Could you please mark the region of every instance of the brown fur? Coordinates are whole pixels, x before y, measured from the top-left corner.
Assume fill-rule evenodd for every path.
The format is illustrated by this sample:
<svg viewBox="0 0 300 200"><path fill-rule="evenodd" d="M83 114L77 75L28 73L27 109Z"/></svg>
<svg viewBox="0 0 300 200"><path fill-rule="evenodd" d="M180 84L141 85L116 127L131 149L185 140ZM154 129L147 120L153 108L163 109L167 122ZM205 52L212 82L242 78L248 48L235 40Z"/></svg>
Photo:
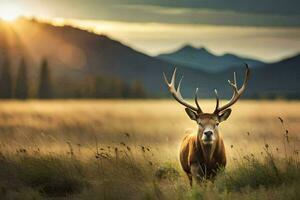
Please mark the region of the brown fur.
<svg viewBox="0 0 300 200"><path fill-rule="evenodd" d="M190 181L191 186L192 184L192 178L198 177L197 179L202 179L206 177L214 177L219 167L226 167L226 160L225 149L223 139L219 136L211 159L209 160L205 151L205 146L201 142L197 141L197 134L190 134L184 137L180 149L180 162L183 169L187 175ZM198 174L193 173L192 168L194 167L198 168L197 171Z"/></svg>
<svg viewBox="0 0 300 200"><path fill-rule="evenodd" d="M250 73L248 65L246 64L245 78L242 86L238 89L235 72L233 81L228 81L233 90L233 95L229 102L219 108L219 99L217 91L215 89L216 101L216 106L213 113L204 113L199 104L197 96L198 88L196 89L195 96L195 101L196 107L190 104L182 98L180 91L180 85L182 78L180 81L177 88L175 87L176 71L176 67L173 73L170 84L168 81L164 73L164 78L169 90L176 101L185 106L185 110L190 119L196 121L199 127L197 135L190 134L183 139L180 150L180 161L183 169L186 173L192 186L192 179L201 180L204 178L210 178L215 176L218 168L226 166L226 160L225 149L222 137L218 134L218 125L229 117L231 113L230 107L235 103L236 103L246 89Z"/></svg>

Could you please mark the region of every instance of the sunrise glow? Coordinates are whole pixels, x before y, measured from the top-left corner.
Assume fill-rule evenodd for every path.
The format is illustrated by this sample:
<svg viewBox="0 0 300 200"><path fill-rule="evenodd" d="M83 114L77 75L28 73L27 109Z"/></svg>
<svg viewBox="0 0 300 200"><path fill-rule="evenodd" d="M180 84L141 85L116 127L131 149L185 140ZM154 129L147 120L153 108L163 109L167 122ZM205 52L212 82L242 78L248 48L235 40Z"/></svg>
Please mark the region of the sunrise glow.
<svg viewBox="0 0 300 200"><path fill-rule="evenodd" d="M4 6L0 8L0 18L6 21L13 21L17 19L17 18L21 16L21 9L16 5L4 5Z"/></svg>

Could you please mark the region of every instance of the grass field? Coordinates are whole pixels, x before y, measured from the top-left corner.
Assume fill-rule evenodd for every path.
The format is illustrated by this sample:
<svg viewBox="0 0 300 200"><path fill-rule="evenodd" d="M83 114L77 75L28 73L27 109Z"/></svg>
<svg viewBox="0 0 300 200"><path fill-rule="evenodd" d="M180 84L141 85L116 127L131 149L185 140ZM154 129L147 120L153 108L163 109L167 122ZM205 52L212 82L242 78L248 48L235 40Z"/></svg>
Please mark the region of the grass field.
<svg viewBox="0 0 300 200"><path fill-rule="evenodd" d="M208 181L199 186L189 187L188 181L181 169L178 160L178 147L185 133L196 131L196 124L189 119L185 113L183 107L172 101L163 100L131 101L32 101L19 102L15 101L0 102L0 199L42 199L46 198L71 199L242 199L300 199L300 164L299 160L300 140L299 136L300 128L300 102L294 101L240 101L234 106L231 117L225 122L220 125L220 131L224 138L228 160L228 165L225 171L221 172L214 182ZM208 112L212 110L216 102L207 100L201 102L204 110Z"/></svg>

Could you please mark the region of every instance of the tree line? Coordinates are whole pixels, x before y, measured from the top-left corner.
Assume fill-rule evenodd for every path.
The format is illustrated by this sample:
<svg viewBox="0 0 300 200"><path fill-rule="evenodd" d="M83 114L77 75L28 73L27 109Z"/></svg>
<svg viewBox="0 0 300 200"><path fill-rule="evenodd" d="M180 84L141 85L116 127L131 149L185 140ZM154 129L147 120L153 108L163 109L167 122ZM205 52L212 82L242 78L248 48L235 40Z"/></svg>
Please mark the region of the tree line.
<svg viewBox="0 0 300 200"><path fill-rule="evenodd" d="M26 61L23 57L20 62L15 77L12 72L12 68L9 59L4 60L0 74L0 99L23 99L35 98L42 99L65 98L139 98L146 98L146 93L142 83L137 80L129 84L119 78L96 75L88 75L80 80L70 80L66 77L57 78L52 76L52 73L47 60L43 59L39 68L38 78L33 79L29 75L29 70Z"/></svg>

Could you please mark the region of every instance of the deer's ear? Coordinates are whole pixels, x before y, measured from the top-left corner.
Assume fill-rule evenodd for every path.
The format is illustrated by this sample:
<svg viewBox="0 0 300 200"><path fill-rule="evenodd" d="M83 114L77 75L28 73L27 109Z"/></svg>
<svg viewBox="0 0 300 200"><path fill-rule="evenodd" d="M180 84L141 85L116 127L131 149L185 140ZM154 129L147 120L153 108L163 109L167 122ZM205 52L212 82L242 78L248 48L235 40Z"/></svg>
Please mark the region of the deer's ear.
<svg viewBox="0 0 300 200"><path fill-rule="evenodd" d="M227 120L227 119L230 115L232 110L230 109L226 109L226 110L222 112L219 116L219 122L221 122Z"/></svg>
<svg viewBox="0 0 300 200"><path fill-rule="evenodd" d="M185 108L185 110L187 114L190 118L191 119L197 121L197 114L195 112L188 108Z"/></svg>

